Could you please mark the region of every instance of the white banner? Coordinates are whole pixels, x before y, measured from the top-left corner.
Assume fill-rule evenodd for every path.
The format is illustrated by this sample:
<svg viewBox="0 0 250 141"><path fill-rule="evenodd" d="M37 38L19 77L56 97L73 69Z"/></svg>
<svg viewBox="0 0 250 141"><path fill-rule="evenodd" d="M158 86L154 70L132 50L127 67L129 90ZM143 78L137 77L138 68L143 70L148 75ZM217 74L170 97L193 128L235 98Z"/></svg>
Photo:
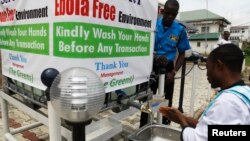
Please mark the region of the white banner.
<svg viewBox="0 0 250 141"><path fill-rule="evenodd" d="M0 0L0 45L2 52L2 69L3 75L17 80L31 86L44 90L46 88L42 83L40 79L41 73L48 68L54 68L61 72L67 68L76 67L83 67L88 68L96 72L103 81L106 88L106 92L108 92L127 87L148 81L152 67L152 63L155 25L157 16L158 1L152 0L53 0Z"/></svg>

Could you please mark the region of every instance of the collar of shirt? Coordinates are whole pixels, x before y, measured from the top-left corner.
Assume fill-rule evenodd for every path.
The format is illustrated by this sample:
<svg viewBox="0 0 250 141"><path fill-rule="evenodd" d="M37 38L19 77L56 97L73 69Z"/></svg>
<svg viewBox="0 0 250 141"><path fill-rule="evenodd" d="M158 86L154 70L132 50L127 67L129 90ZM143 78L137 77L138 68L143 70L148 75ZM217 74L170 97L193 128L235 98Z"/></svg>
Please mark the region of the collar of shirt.
<svg viewBox="0 0 250 141"><path fill-rule="evenodd" d="M174 19L173 24L172 22L171 26L167 27L164 26L162 22L163 22L163 18L161 17L157 22L157 24L158 28L156 28L157 30L161 29L163 33L167 31L166 30L172 27L175 27L177 23ZM159 31L158 30L158 32L159 32Z"/></svg>
<svg viewBox="0 0 250 141"><path fill-rule="evenodd" d="M240 86L244 86L245 84L243 80L239 80L239 81L223 89L219 90L219 92L224 91L222 90L228 89L235 86L240 85Z"/></svg>

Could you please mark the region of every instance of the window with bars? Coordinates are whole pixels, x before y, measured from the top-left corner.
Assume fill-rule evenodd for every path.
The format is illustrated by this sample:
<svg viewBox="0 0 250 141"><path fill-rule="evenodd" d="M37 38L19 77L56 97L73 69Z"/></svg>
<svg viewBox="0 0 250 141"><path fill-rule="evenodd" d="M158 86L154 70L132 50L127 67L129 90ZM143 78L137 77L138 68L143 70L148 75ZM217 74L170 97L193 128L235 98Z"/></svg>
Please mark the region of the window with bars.
<svg viewBox="0 0 250 141"><path fill-rule="evenodd" d="M203 27L201 27L201 33L209 33L209 27L207 26L208 27L205 26Z"/></svg>

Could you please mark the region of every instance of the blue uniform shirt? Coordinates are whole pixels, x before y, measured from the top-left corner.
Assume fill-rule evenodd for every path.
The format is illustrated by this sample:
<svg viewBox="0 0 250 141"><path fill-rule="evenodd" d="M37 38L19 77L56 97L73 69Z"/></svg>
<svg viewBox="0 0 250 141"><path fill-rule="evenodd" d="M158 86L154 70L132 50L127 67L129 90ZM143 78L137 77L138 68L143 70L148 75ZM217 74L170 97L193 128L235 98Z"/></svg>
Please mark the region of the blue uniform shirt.
<svg viewBox="0 0 250 141"><path fill-rule="evenodd" d="M178 50L179 53L182 53L191 48L189 43L185 28L184 26L174 21L173 22L171 26L164 30L165 27L163 26L162 22L162 18L159 18L157 21L156 27L155 42L155 46L154 50L157 56L160 56L165 55L168 60L173 61L175 60L176 56L176 51ZM177 45L178 42L178 47Z"/></svg>

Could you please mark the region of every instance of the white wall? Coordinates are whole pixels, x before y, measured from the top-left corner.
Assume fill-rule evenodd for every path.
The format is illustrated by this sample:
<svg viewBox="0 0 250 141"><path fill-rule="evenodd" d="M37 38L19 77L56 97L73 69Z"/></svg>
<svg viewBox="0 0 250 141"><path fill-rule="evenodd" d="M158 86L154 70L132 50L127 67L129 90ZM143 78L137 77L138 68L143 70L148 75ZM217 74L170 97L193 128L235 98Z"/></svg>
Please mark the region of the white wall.
<svg viewBox="0 0 250 141"><path fill-rule="evenodd" d="M203 54L208 55L215 46L217 43L217 41L206 41L208 42L204 41L190 41L190 43L192 50L193 51ZM197 42L200 42L200 47L197 47ZM208 45L206 48L206 44Z"/></svg>
<svg viewBox="0 0 250 141"><path fill-rule="evenodd" d="M215 24L211 25L210 26L210 33L220 32L219 31L219 25Z"/></svg>
<svg viewBox="0 0 250 141"><path fill-rule="evenodd" d="M219 32L219 25L215 24L208 24L207 26L209 26L209 33L212 33ZM194 27L197 27L199 33L203 33L201 31L201 28L206 26L207 25L205 24L201 25L197 25Z"/></svg>

